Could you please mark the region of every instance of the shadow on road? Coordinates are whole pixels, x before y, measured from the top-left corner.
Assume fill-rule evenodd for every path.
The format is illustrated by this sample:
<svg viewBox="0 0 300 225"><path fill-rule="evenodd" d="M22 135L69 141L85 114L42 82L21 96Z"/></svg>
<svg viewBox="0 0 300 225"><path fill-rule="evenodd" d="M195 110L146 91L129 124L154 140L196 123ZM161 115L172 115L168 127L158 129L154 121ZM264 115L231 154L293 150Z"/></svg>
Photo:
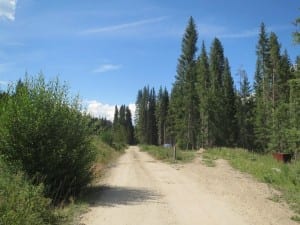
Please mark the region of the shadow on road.
<svg viewBox="0 0 300 225"><path fill-rule="evenodd" d="M142 188L141 189L135 188L124 187L104 186L95 186L93 187L89 187L86 191L85 200L92 206L115 207L119 205L136 205L141 203L150 202L157 202L161 196L157 193L151 190Z"/></svg>

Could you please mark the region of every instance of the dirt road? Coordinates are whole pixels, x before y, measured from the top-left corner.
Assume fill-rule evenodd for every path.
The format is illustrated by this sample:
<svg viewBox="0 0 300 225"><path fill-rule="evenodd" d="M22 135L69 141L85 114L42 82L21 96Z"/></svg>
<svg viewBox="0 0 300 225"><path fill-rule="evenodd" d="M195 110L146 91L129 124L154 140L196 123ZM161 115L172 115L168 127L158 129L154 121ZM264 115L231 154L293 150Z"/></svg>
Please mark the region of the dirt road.
<svg viewBox="0 0 300 225"><path fill-rule="evenodd" d="M163 225L171 224L177 225L251 225L255 224L264 225L294 225L299 224L289 219L293 215L286 205L268 200L276 193L266 185L255 181L249 176L233 170L225 161L219 161L216 167L210 168L202 164L200 159L196 159L193 163L182 165L178 164L170 165L155 160L146 153L142 152L136 147L130 147L109 172L103 182L96 187L92 199L90 211L82 217L81 223L88 225Z"/></svg>

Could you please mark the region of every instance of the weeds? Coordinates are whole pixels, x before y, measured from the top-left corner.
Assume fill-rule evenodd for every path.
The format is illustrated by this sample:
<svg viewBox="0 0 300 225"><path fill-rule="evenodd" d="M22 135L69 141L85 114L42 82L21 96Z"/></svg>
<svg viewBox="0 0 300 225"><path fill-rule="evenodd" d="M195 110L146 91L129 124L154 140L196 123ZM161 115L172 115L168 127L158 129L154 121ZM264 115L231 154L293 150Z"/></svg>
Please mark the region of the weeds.
<svg viewBox="0 0 300 225"><path fill-rule="evenodd" d="M166 161L170 162L174 162L179 161L184 162L188 162L194 159L195 157L195 152L191 151L185 151L177 149L176 152L176 160L174 161L174 152L173 148L166 148L159 146L141 145L140 147L142 151L146 151L157 159Z"/></svg>
<svg viewBox="0 0 300 225"><path fill-rule="evenodd" d="M208 159L212 160L222 158L228 160L233 167L238 169L243 172L249 173L258 179L258 180L269 184L276 189L282 192L282 198L286 200L292 208L297 214L294 219L300 218L300 163L299 161L288 164L281 163L273 159L271 155L261 155L249 152L245 150L241 149L217 148L206 150L203 155L204 159ZM271 200L278 201L281 199L275 197Z"/></svg>

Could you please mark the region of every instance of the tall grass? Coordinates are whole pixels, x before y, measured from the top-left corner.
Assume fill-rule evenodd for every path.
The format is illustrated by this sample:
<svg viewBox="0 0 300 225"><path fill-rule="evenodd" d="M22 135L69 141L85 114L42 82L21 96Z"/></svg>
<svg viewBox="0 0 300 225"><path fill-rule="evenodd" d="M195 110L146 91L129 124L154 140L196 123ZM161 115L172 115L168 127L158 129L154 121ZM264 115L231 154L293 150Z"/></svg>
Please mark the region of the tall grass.
<svg viewBox="0 0 300 225"><path fill-rule="evenodd" d="M277 161L273 159L271 155L261 155L249 152L242 149L216 148L208 150L204 152L204 157L206 161L212 161L220 158L228 160L233 167L238 169L243 172L249 173L258 179L258 180L269 184L276 189L282 192L283 197L290 205L292 209L294 209L297 214L300 215L300 163L299 161L286 164Z"/></svg>
<svg viewBox="0 0 300 225"><path fill-rule="evenodd" d="M144 145L140 145L140 149L147 152L157 159L166 161L170 162L174 162L174 156L173 148L165 148L161 146ZM175 161L186 162L193 160L195 156L195 153L192 151L183 151L179 149L177 149L176 152L176 159Z"/></svg>
<svg viewBox="0 0 300 225"><path fill-rule="evenodd" d="M21 172L16 171L16 169L11 169L4 161L0 156L0 225L55 225L62 224L62 219L51 206L51 200L44 197L43 194L43 185L36 186L32 185Z"/></svg>

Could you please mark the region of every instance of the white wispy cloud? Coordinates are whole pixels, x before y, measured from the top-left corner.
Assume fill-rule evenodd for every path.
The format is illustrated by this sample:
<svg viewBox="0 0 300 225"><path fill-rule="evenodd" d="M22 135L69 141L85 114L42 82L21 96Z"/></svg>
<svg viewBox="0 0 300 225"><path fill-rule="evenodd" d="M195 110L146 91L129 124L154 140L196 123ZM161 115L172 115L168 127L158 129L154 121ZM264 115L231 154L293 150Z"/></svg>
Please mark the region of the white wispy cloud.
<svg viewBox="0 0 300 225"><path fill-rule="evenodd" d="M97 68L92 71L95 73L104 73L106 72L118 70L122 68L122 65L118 64L103 64L101 65Z"/></svg>
<svg viewBox="0 0 300 225"><path fill-rule="evenodd" d="M162 21L166 19L168 17L156 17L158 18L153 18L135 21L133 22L125 23L114 25L102 27L87 29L81 32L81 34L87 34L85 35L92 34L103 33L107 33L119 31L124 30L131 28L134 28L149 24L157 23Z"/></svg>
<svg viewBox="0 0 300 225"><path fill-rule="evenodd" d="M16 8L17 0L0 0L0 18L4 18L13 21L15 20L15 12Z"/></svg>
<svg viewBox="0 0 300 225"><path fill-rule="evenodd" d="M259 31L258 32L258 28L254 28L256 29L247 30L243 30L238 32L226 33L224 33L218 36L221 38L248 38L257 36Z"/></svg>
<svg viewBox="0 0 300 225"><path fill-rule="evenodd" d="M253 28L242 30L238 30L234 31L229 27L219 25L211 24L200 23L198 27L198 33L200 37L207 37L212 38L214 37L231 39L248 38L255 37L258 35L259 31L259 26ZM276 32L286 30L290 28L290 26L284 25L277 25L273 26L270 26L268 30Z"/></svg>
<svg viewBox="0 0 300 225"><path fill-rule="evenodd" d="M4 81L0 80L0 85L2 85L7 86L8 85L8 81Z"/></svg>
<svg viewBox="0 0 300 225"><path fill-rule="evenodd" d="M85 102L86 106L86 109L87 113L94 117L105 118L111 121L113 121L115 109L115 105L113 105L102 103L96 100L90 100L92 101L87 101ZM130 103L128 106L131 111L133 120L134 120L134 118L136 107L134 103Z"/></svg>
<svg viewBox="0 0 300 225"><path fill-rule="evenodd" d="M199 24L198 28L198 32L199 36L213 38L211 37L228 38L247 38L255 36L257 36L259 28L249 29L247 30L233 31L229 28L225 26L223 26L212 24Z"/></svg>

